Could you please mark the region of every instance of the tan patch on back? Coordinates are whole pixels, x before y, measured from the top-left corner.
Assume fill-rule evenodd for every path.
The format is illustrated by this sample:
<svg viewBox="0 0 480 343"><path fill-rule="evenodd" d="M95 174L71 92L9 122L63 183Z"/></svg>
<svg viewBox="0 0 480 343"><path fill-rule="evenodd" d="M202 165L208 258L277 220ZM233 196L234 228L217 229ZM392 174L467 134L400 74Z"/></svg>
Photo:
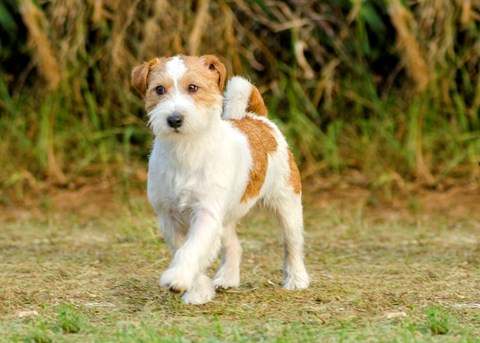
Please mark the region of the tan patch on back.
<svg viewBox="0 0 480 343"><path fill-rule="evenodd" d="M249 199L258 195L264 183L267 169L268 167L268 155L276 150L278 145L270 126L262 121L248 117L245 117L241 119L233 119L229 120L232 124L244 133L247 137L253 160L252 167L250 171L248 183L240 202L245 202Z"/></svg>
<svg viewBox="0 0 480 343"><path fill-rule="evenodd" d="M246 110L248 112L252 112L258 115L266 117L268 116L268 111L265 105L262 97L260 93L256 87L252 85L252 89Z"/></svg>
<svg viewBox="0 0 480 343"><path fill-rule="evenodd" d="M302 190L301 180L299 171L293 155L289 148L288 150L289 160L290 175L289 179L289 183L293 188L295 193L300 193Z"/></svg>

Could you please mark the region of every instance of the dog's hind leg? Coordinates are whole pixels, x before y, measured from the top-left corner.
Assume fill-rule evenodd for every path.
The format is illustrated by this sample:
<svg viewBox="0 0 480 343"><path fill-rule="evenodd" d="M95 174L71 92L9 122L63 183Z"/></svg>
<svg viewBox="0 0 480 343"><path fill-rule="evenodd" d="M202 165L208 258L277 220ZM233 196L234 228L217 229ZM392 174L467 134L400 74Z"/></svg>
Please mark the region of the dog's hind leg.
<svg viewBox="0 0 480 343"><path fill-rule="evenodd" d="M303 233L303 220L301 199L301 195L288 190L286 193L283 192L272 200L271 205L281 230L283 238L284 251L283 270L283 287L290 290L297 289L303 289L308 288L310 280L309 276L304 265L303 256L303 246L304 242Z"/></svg>
<svg viewBox="0 0 480 343"><path fill-rule="evenodd" d="M240 264L242 252L241 245L236 232L235 223L231 223L225 227L221 240L222 244L222 264L215 277L213 282L214 282L215 287L227 289L227 288L238 287L240 283Z"/></svg>

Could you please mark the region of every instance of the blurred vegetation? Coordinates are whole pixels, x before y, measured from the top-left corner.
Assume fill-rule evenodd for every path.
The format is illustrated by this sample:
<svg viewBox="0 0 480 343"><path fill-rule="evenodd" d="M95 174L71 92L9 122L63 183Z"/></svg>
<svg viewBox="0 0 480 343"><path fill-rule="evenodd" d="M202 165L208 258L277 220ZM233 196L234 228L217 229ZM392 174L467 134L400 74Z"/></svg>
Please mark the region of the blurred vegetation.
<svg viewBox="0 0 480 343"><path fill-rule="evenodd" d="M142 103L130 88L130 71L133 66L155 56L212 53L222 56L230 73L248 76L260 87L274 119L284 128L305 176L354 174L358 183L374 188L416 182L434 187L452 179L472 180L478 178L480 154L480 80L479 69L480 35L480 3L476 1L431 1L373 0L327 1L305 0L276 1L264 0L198 1L82 0L3 0L0 4L0 161L0 188L11 190L19 196L46 183L70 186L90 177L128 180L147 156L151 138L145 127Z"/></svg>

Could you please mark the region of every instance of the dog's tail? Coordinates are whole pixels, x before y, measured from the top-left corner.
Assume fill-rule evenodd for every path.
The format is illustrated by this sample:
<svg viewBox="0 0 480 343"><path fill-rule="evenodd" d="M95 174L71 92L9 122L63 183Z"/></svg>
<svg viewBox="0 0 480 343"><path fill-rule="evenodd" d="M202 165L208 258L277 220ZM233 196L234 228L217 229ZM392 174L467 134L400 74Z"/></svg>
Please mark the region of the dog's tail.
<svg viewBox="0 0 480 343"><path fill-rule="evenodd" d="M262 97L259 91L255 86L245 79L239 76L235 76L229 80L224 96L224 105L223 119L240 119L246 116L249 112L259 116L268 117L268 111L265 105Z"/></svg>

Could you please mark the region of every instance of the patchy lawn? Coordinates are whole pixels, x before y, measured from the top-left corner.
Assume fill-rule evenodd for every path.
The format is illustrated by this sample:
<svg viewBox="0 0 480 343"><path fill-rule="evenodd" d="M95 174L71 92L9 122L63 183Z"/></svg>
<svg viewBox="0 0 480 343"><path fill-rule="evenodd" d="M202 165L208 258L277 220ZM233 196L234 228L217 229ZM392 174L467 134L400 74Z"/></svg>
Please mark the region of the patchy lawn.
<svg viewBox="0 0 480 343"><path fill-rule="evenodd" d="M313 279L312 287L307 291L286 292L281 287L281 241L273 222L260 211L249 216L239 228L244 251L241 288L218 293L213 302L200 306L185 306L179 296L161 289L157 283L160 274L168 265L170 256L156 229L155 218L143 196L136 196L126 201L84 194L84 202L76 202L67 195L42 201L39 207L27 210L4 208L0 217L0 341L65 342L94 342L233 341L243 342L262 341L400 341L480 342L480 214L470 202L464 211L448 211L449 206L440 210L430 209L432 198L420 200L402 209L370 208L367 201L350 198L314 201L315 195L307 196L305 209L306 231L306 263ZM455 200L451 208L462 207L461 201Z"/></svg>

